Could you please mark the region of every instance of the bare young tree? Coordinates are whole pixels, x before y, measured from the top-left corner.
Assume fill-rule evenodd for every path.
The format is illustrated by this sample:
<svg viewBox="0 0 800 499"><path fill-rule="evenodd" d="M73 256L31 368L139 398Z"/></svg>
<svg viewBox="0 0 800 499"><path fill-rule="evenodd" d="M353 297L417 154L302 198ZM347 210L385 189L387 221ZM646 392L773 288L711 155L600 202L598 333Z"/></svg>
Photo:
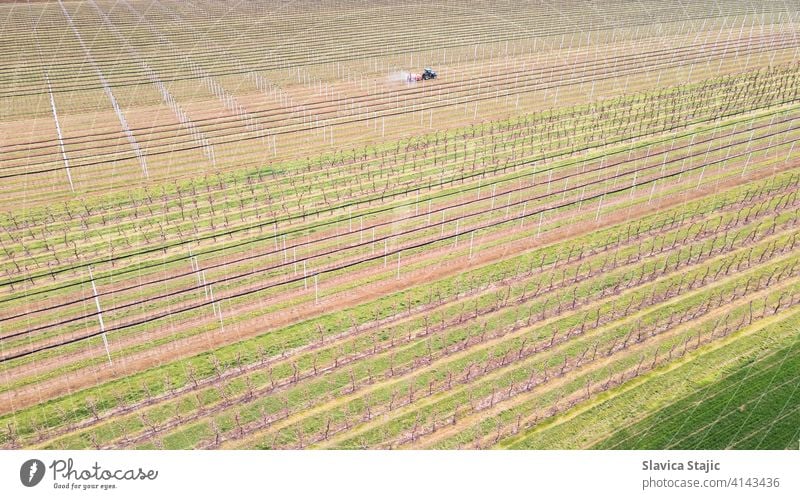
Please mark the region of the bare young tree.
<svg viewBox="0 0 800 499"><path fill-rule="evenodd" d="M93 417L95 421L99 421L100 417L97 405L97 400L93 397L87 397L85 400L85 406L87 410Z"/></svg>

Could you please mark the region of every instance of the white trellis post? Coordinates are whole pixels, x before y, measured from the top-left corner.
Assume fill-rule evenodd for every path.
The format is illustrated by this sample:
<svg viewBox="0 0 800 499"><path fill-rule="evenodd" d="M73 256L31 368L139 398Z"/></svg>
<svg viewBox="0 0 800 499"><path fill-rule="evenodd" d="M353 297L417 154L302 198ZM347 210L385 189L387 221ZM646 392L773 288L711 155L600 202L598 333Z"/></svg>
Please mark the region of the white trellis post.
<svg viewBox="0 0 800 499"><path fill-rule="evenodd" d="M605 193L604 192L598 203L598 207L596 213L595 222L599 221L599 218L602 205L605 195Z"/></svg>
<svg viewBox="0 0 800 499"><path fill-rule="evenodd" d="M540 218L538 226L537 233L536 237L538 238L540 236L543 218L543 212L544 211L540 212Z"/></svg>
<svg viewBox="0 0 800 499"><path fill-rule="evenodd" d="M472 259L473 255L473 247L475 231L472 231L471 233L470 244L469 255L469 259Z"/></svg>
<svg viewBox="0 0 800 499"><path fill-rule="evenodd" d="M58 117L53 94L49 79L49 75L46 78L49 93L51 108L54 120L56 126L57 134L63 161L65 166L65 170L68 180L70 186L70 190L74 193L75 192L73 182L70 171L69 162L66 152L59 120Z"/></svg>
<svg viewBox="0 0 800 499"><path fill-rule="evenodd" d="M200 271L200 277L201 277L205 295L205 299L209 299L209 287L207 284L205 273L205 270L201 270L203 271ZM199 269L199 265L198 263L198 267Z"/></svg>
<svg viewBox="0 0 800 499"><path fill-rule="evenodd" d="M108 344L107 336L105 331L104 322L102 316L102 312L96 287L92 272L91 267L88 267L93 293L94 299L96 304L97 312L101 333L102 338L107 355L109 363L109 365L113 365Z"/></svg>
<svg viewBox="0 0 800 499"><path fill-rule="evenodd" d="M220 324L221 332L224 332L224 327L222 309L222 303L220 300L216 305L218 313L218 316Z"/></svg>

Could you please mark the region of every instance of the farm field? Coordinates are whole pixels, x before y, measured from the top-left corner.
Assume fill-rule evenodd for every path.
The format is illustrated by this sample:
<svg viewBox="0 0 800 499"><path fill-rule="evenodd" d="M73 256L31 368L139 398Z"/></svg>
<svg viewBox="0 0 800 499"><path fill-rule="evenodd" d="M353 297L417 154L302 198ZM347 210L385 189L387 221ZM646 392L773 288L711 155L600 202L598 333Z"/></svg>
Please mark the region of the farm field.
<svg viewBox="0 0 800 499"><path fill-rule="evenodd" d="M576 421L582 418L599 418L603 425L619 425L619 417L630 418L632 425L620 426L604 435L594 426L595 433L571 434L567 426L574 423L554 420L552 425L545 425L523 438L510 438L504 445L525 447L534 446L542 448L548 445L566 446L569 438L579 439L582 447L588 446L590 437L595 439L593 446L597 448L688 448L682 437L698 448L791 448L797 437L797 371L793 365L798 359L796 337L780 334L798 321L796 314L782 317L777 322L754 333L760 336L755 342L743 337L720 347L720 351L707 351L670 372L658 373L627 393L596 404L584 411L575 411L575 428L589 428L589 423ZM646 399L637 390L647 394L651 404L653 397L668 397L676 401L662 407L653 404L657 410L651 416L644 404L634 410L624 402ZM762 341L774 342L769 349L763 347Z"/></svg>
<svg viewBox="0 0 800 499"><path fill-rule="evenodd" d="M95 449L531 449L580 448L795 449L800 435L800 112L800 6L791 2L742 0L557 2L406 1L186 2L167 0L0 2L1 42L15 48L0 55L0 448ZM434 79L414 81L425 66L437 71Z"/></svg>

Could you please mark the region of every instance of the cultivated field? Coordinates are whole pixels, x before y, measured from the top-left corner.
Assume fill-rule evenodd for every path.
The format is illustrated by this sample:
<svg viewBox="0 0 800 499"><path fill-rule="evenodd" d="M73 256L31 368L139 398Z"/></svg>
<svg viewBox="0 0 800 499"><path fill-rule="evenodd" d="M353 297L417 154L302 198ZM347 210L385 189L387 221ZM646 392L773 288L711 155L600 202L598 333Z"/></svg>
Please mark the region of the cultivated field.
<svg viewBox="0 0 800 499"><path fill-rule="evenodd" d="M1 42L0 101L0 448L438 448L796 448L800 439L800 85L800 6L793 2L744 0L561 2L256 1L92 0L0 3ZM408 82L404 74L430 66L439 74L434 80Z"/></svg>

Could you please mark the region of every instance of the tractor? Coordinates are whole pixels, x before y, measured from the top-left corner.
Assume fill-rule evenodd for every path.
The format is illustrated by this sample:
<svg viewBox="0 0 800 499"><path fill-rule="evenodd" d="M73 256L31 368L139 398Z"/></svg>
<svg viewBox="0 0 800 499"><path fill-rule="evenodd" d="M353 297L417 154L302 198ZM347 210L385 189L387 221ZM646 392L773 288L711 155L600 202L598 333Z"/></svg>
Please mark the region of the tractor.
<svg viewBox="0 0 800 499"><path fill-rule="evenodd" d="M425 68L423 73L408 73L407 78L407 82L412 82L425 80L429 80L437 78L437 72L430 68Z"/></svg>
<svg viewBox="0 0 800 499"><path fill-rule="evenodd" d="M437 77L437 73L434 70L430 68L425 68L423 73L422 74L422 79L425 80L435 79Z"/></svg>

